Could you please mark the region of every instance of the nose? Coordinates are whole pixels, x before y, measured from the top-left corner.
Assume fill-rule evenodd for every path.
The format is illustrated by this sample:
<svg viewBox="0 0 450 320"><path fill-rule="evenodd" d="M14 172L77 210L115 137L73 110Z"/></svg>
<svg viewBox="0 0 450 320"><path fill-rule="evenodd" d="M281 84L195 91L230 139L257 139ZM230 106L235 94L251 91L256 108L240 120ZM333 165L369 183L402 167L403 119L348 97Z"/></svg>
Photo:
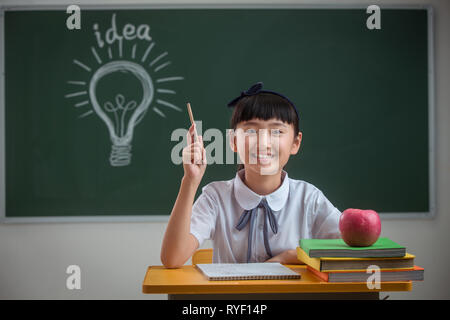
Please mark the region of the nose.
<svg viewBox="0 0 450 320"><path fill-rule="evenodd" d="M269 147L270 150L270 134L268 130L266 129L260 129L258 133L258 142L259 150L263 152L266 152Z"/></svg>

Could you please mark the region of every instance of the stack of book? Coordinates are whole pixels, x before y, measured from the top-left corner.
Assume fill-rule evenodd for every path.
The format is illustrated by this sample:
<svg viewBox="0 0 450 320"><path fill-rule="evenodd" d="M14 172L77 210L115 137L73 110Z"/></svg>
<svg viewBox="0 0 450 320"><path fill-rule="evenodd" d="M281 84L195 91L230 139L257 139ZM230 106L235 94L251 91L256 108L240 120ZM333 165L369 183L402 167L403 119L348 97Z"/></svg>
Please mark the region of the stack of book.
<svg viewBox="0 0 450 320"><path fill-rule="evenodd" d="M299 248L297 246L297 255L298 259L306 264L308 269L323 281L328 282L366 282L373 273L374 267L380 271L380 282L393 281L419 281L424 279L424 269L413 264L415 256L406 252L406 248L385 237L381 237L373 245L366 247L350 247L341 239L301 239Z"/></svg>

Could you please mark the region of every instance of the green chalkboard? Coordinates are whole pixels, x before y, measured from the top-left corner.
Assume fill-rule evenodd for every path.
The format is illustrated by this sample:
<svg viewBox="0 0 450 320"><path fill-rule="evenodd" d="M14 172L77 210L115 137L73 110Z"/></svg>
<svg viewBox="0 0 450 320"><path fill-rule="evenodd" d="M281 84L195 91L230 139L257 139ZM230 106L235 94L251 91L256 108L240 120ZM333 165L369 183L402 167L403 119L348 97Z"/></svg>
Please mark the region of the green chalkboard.
<svg viewBox="0 0 450 320"><path fill-rule="evenodd" d="M225 104L256 81L263 81L266 88L284 93L298 105L303 142L299 154L291 159L286 168L290 177L307 181L320 188L338 209L343 210L349 207L370 208L383 213L429 213L432 206L430 167L429 42L429 15L427 9L383 9L381 13L381 29L368 30L366 21L369 16L364 9L123 9L81 10L81 29L69 30L66 25L67 13L63 7L59 10L4 10L4 22L5 210L5 218L50 217L161 216L170 214L183 172L182 165L173 162L173 155L180 154L184 129L190 127L185 102L191 103L196 120L200 120L204 136L213 134L205 144L219 143L222 135L224 160L228 146L225 133L229 125L231 110ZM202 186L212 181L233 179L237 165L214 163L208 166Z"/></svg>

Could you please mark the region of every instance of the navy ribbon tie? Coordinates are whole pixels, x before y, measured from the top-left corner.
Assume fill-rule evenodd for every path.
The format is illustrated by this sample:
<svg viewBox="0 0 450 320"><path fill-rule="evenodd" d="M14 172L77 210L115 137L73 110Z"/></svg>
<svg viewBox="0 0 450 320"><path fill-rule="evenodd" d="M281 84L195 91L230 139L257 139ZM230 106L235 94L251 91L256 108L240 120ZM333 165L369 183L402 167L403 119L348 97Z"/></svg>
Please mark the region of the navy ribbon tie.
<svg viewBox="0 0 450 320"><path fill-rule="evenodd" d="M270 247L268 239L267 220L274 234L277 234L278 230L277 220L274 214L268 205L267 201L264 197L256 208L249 210L245 210L241 216L235 228L240 231L250 222L249 228L248 239L247 262L248 264L250 261L251 255L252 241L252 237L254 225L255 220L258 208L263 207L265 212L264 223L264 243L267 254L271 257L273 257Z"/></svg>
<svg viewBox="0 0 450 320"><path fill-rule="evenodd" d="M252 96L257 94L262 91L261 90L263 86L263 82L259 82L253 85L246 91L241 92L240 96L233 99L229 104L228 102L228 106L232 106L236 105L239 100L244 97L248 96Z"/></svg>
<svg viewBox="0 0 450 320"><path fill-rule="evenodd" d="M291 104L295 111L298 118L299 118L299 114L297 109L293 102L287 98L287 97L280 93L273 91L267 90L263 90L263 82L257 82L257 83L251 86L248 90L241 92L240 96L239 96L235 98L227 104L229 108L230 107L233 107L237 105L237 104L242 98L256 95L260 93L268 93L276 95L283 98Z"/></svg>

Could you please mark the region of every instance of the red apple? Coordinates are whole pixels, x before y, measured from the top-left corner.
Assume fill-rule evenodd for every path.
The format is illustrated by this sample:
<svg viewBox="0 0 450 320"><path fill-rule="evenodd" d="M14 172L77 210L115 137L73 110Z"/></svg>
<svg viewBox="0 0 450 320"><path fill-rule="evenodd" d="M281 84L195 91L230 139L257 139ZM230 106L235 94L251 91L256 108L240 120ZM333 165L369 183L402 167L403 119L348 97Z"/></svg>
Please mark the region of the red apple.
<svg viewBox="0 0 450 320"><path fill-rule="evenodd" d="M347 245L354 247L360 247L369 246L376 242L381 232L381 222L378 213L373 210L365 210L349 208L344 211L341 216L339 222L339 227L342 238Z"/></svg>

